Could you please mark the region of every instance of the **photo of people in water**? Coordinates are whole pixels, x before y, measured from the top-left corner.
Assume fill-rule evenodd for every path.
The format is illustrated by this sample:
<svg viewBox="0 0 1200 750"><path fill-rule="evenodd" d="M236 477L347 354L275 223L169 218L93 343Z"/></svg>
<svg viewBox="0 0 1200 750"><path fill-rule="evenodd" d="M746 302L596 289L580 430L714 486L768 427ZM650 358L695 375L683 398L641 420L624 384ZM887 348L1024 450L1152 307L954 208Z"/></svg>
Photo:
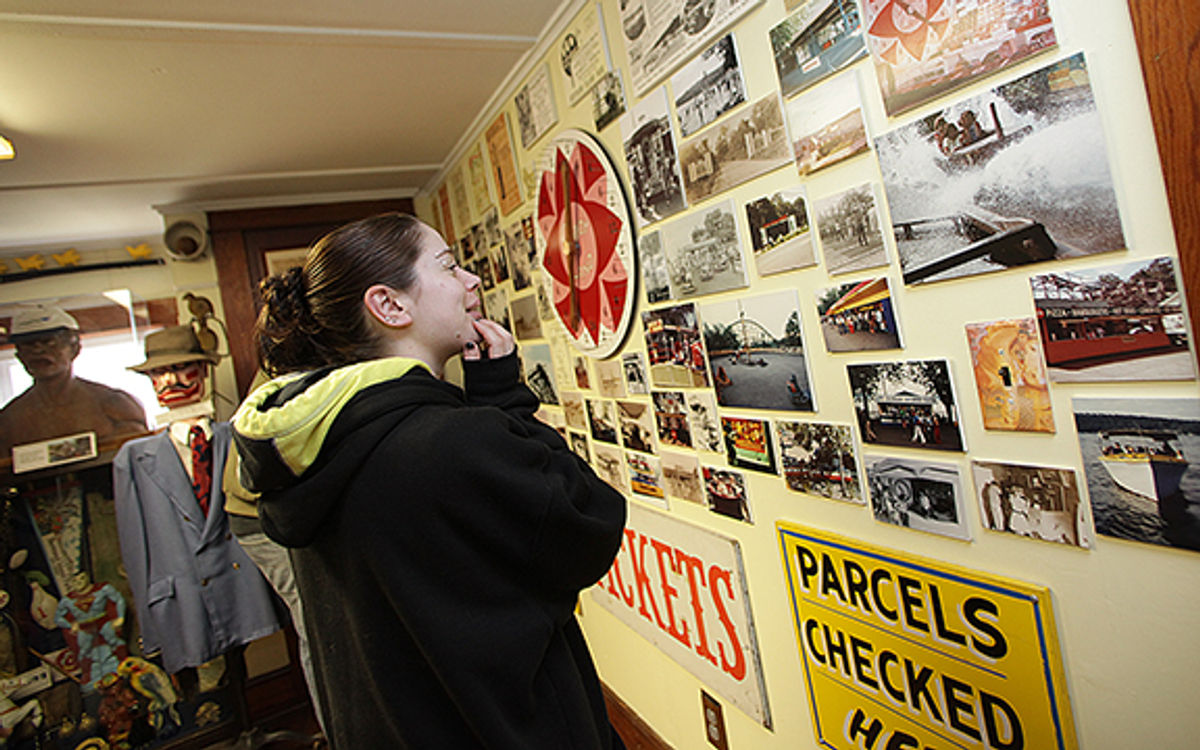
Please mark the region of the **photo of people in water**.
<svg viewBox="0 0 1200 750"><path fill-rule="evenodd" d="M1082 52L986 92L955 103L876 139L876 147L905 284L910 285L993 272L1027 264L1120 250L1126 247L1100 121Z"/></svg>

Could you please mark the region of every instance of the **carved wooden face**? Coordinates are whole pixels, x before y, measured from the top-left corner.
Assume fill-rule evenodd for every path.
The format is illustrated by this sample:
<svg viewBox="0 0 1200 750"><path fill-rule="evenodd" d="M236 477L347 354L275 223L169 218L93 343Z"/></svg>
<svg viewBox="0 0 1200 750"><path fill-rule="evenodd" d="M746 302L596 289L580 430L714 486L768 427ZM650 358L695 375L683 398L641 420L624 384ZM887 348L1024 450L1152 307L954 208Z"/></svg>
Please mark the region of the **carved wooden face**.
<svg viewBox="0 0 1200 750"><path fill-rule="evenodd" d="M159 404L167 408L174 408L195 403L205 397L205 381L207 373L207 361L195 360L153 369L146 373L151 379Z"/></svg>
<svg viewBox="0 0 1200 750"><path fill-rule="evenodd" d="M77 335L68 331L59 330L21 340L15 344L16 355L28 373L35 381L51 378L69 372L74 358L78 355L80 348Z"/></svg>

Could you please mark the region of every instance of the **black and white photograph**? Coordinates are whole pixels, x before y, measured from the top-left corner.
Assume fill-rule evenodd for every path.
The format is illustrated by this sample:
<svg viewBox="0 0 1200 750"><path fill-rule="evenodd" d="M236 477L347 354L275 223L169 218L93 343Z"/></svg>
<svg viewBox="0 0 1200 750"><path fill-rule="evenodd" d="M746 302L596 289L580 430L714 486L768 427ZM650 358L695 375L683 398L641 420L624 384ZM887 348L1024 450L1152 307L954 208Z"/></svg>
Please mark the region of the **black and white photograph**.
<svg viewBox="0 0 1200 750"><path fill-rule="evenodd" d="M692 212L663 226L660 232L668 269L672 299L683 299L746 287L748 283L742 248L732 201L728 200L699 211Z"/></svg>
<svg viewBox="0 0 1200 750"><path fill-rule="evenodd" d="M675 453L663 451L660 455L662 472L666 491L669 496L700 505L705 504L705 495L699 460L695 455Z"/></svg>
<svg viewBox="0 0 1200 750"><path fill-rule="evenodd" d="M614 402L610 400L585 398L585 403L590 434L594 441L609 443L614 445L618 443L617 431L618 427Z"/></svg>
<svg viewBox="0 0 1200 750"><path fill-rule="evenodd" d="M788 101L786 107L788 124L792 141L792 154L802 178L869 150L869 145L855 70L848 70Z"/></svg>
<svg viewBox="0 0 1200 750"><path fill-rule="evenodd" d="M626 396L626 392L623 365L620 359L613 358L604 360L593 360L593 370L596 381L596 388L601 396L609 398L622 398Z"/></svg>
<svg viewBox="0 0 1200 750"><path fill-rule="evenodd" d="M620 4L620 17L626 44L631 82L635 93L641 96L683 62L707 46L721 33L762 0L624 0Z"/></svg>
<svg viewBox="0 0 1200 750"><path fill-rule="evenodd" d="M972 470L982 524L985 529L1046 541L1086 548L1092 547L1090 525L1081 502L1074 469L1070 469L973 460Z"/></svg>
<svg viewBox="0 0 1200 750"><path fill-rule="evenodd" d="M1028 264L1121 250L1126 247L1100 119L1082 52L974 97L969 97L877 138L876 146L905 284L916 284L993 272Z"/></svg>
<svg viewBox="0 0 1200 750"><path fill-rule="evenodd" d="M621 78L618 71L607 71L591 90L592 114L594 126L597 134L625 113L627 105Z"/></svg>
<svg viewBox="0 0 1200 750"><path fill-rule="evenodd" d="M508 226L504 231L504 243L507 253L514 291L521 291L530 285L536 271L536 245L533 234L532 216L527 216Z"/></svg>
<svg viewBox="0 0 1200 750"><path fill-rule="evenodd" d="M484 293L484 307L488 317L510 331L512 330L508 304L508 293L506 288L498 288Z"/></svg>
<svg viewBox="0 0 1200 750"><path fill-rule="evenodd" d="M618 421L618 426L623 447L629 450L650 453L655 452L654 439L655 427L653 414L650 405L643 401L634 401L620 400L615 402Z"/></svg>
<svg viewBox="0 0 1200 750"><path fill-rule="evenodd" d="M758 198L745 204L752 253L756 272L761 277L812 266L817 264L817 260L807 207L807 197L804 187L798 186Z"/></svg>
<svg viewBox="0 0 1200 750"><path fill-rule="evenodd" d="M745 478L742 472L714 466L702 466L705 495L709 510L720 515L748 523L753 523L748 500Z"/></svg>
<svg viewBox="0 0 1200 750"><path fill-rule="evenodd" d="M529 294L512 300L510 307L512 318L514 336L519 340L538 339L543 337L542 325L537 310L536 298L534 294Z"/></svg>
<svg viewBox="0 0 1200 750"><path fill-rule="evenodd" d="M700 330L694 304L687 303L643 312L642 319L651 385L655 387L666 388L675 386L694 387L708 387L710 383Z"/></svg>
<svg viewBox="0 0 1200 750"><path fill-rule="evenodd" d="M804 344L798 293L794 290L786 289L768 294L730 299L699 305L699 311L710 368L719 405L726 407L808 411L816 411L808 358Z"/></svg>
<svg viewBox="0 0 1200 750"><path fill-rule="evenodd" d="M630 491L624 453L621 449L614 446L593 442L592 447L592 466L599 477L619 492L628 495Z"/></svg>
<svg viewBox="0 0 1200 750"><path fill-rule="evenodd" d="M1074 397L1073 410L1096 533L1135 542L1200 552L1200 468L1191 466L1191 459L1200 455L1200 400L1193 398L1093 398Z"/></svg>
<svg viewBox="0 0 1200 750"><path fill-rule="evenodd" d="M794 12L770 30L769 36L776 69L784 98L791 97L866 55L867 51L862 32L861 19L856 0L804 0Z"/></svg>
<svg viewBox="0 0 1200 750"><path fill-rule="evenodd" d="M723 453L723 442L716 402L713 394L708 391L687 391L685 395L694 448L709 453Z"/></svg>
<svg viewBox="0 0 1200 750"><path fill-rule="evenodd" d="M494 288L495 284L491 263L488 256L491 253L487 250L481 250L476 253L478 257L475 261L466 264L467 270L477 275L480 279L480 288L486 292Z"/></svg>
<svg viewBox="0 0 1200 750"><path fill-rule="evenodd" d="M955 464L867 454L863 459L866 472L872 510L876 519L881 522L963 540L971 540L970 531L965 518L962 483L959 467Z"/></svg>
<svg viewBox="0 0 1200 750"><path fill-rule="evenodd" d="M488 254L491 263L491 267L494 283L499 284L509 280L510 276L510 270L504 245L505 244L501 243L492 246Z"/></svg>
<svg viewBox="0 0 1200 750"><path fill-rule="evenodd" d="M861 439L863 443L962 452L965 448L948 360L914 360L908 361L846 365Z"/></svg>
<svg viewBox="0 0 1200 750"><path fill-rule="evenodd" d="M884 350L903 348L887 277L877 277L816 290L816 306L826 350L831 353Z"/></svg>
<svg viewBox="0 0 1200 750"><path fill-rule="evenodd" d="M591 375L591 369L589 364L590 358L583 355L572 355L572 368L575 382L577 388L585 390L590 389L592 380Z"/></svg>
<svg viewBox="0 0 1200 750"><path fill-rule="evenodd" d="M544 64L538 67L517 93L514 100L519 130L523 149L527 151L558 121L548 64Z"/></svg>
<svg viewBox="0 0 1200 750"><path fill-rule="evenodd" d="M794 491L859 504L865 503L851 427L847 424L785 420L774 420L781 467L787 487Z"/></svg>
<svg viewBox="0 0 1200 750"><path fill-rule="evenodd" d="M627 473L632 493L637 498L667 510L668 505L660 461L657 456L627 451L625 457Z"/></svg>
<svg viewBox="0 0 1200 750"><path fill-rule="evenodd" d="M826 269L830 275L852 272L887 265L889 261L879 213L874 184L869 182L816 200L814 205L817 221L817 227Z"/></svg>
<svg viewBox="0 0 1200 750"><path fill-rule="evenodd" d="M586 462L591 463L591 458L589 450L587 434L568 430L568 443L573 452Z"/></svg>
<svg viewBox="0 0 1200 750"><path fill-rule="evenodd" d="M682 391L656 391L651 393L659 444L663 446L692 448L692 442L685 398Z"/></svg>
<svg viewBox="0 0 1200 750"><path fill-rule="evenodd" d="M746 93L733 34L727 34L687 63L671 77L671 88L675 95L675 109L679 122L681 135L686 138L694 134L730 110L746 101Z"/></svg>
<svg viewBox="0 0 1200 750"><path fill-rule="evenodd" d="M624 373L627 392L631 395L646 395L649 391L649 381L647 373L647 368L644 355L639 351L629 351L622 354L621 359Z"/></svg>
<svg viewBox="0 0 1200 750"><path fill-rule="evenodd" d="M563 390L559 394L567 426L572 429L586 431L588 429L583 396L580 392Z"/></svg>
<svg viewBox="0 0 1200 750"><path fill-rule="evenodd" d="M656 230L642 235L636 240L639 265L647 301L651 304L668 301L672 298L670 287L670 275L666 255L663 249L660 231Z"/></svg>
<svg viewBox="0 0 1200 750"><path fill-rule="evenodd" d="M682 177L679 170L678 153L669 111L666 89L662 87L633 106L619 119L620 130L630 177L630 185L638 226L643 227L678 213L686 207Z"/></svg>
<svg viewBox="0 0 1200 750"><path fill-rule="evenodd" d="M523 346L520 350L525 382L543 404L559 405L558 389L554 376L554 369L549 345L545 344Z"/></svg>
<svg viewBox="0 0 1200 750"><path fill-rule="evenodd" d="M558 39L556 47L556 59L562 78L568 103L573 105L585 96L604 76L611 66L605 38L603 21L598 5L586 4L569 23Z"/></svg>
<svg viewBox="0 0 1200 750"><path fill-rule="evenodd" d="M1049 379L1054 382L1096 382L1142 380L1189 380L1195 377L1194 361L1188 346L1188 334L1174 261L1168 256L1112 265L1033 275L1030 280Z"/></svg>
<svg viewBox="0 0 1200 750"><path fill-rule="evenodd" d="M680 145L680 163L687 200L693 205L766 173L787 165L791 157L786 127L777 94L771 93Z"/></svg>

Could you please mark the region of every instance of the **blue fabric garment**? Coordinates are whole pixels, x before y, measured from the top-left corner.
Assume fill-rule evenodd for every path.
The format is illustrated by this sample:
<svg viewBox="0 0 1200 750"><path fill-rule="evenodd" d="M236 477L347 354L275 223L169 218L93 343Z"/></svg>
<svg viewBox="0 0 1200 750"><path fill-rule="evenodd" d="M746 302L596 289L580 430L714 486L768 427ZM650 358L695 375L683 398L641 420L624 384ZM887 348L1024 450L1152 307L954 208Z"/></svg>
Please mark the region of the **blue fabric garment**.
<svg viewBox="0 0 1200 750"><path fill-rule="evenodd" d="M145 654L161 650L164 668L169 672L204 663L234 647L272 633L280 628L267 581L229 532L221 480L230 441L229 423L213 423L212 508L206 517L201 512L192 485L167 431L124 443L113 462L115 506L121 553L133 595Z"/></svg>

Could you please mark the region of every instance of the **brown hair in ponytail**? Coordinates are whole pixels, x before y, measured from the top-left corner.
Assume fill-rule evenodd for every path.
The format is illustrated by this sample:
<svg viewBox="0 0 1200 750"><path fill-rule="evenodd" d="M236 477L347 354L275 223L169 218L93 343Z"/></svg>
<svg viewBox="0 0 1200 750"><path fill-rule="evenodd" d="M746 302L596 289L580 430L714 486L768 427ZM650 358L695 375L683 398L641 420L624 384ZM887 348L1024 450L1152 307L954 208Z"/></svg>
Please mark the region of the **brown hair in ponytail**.
<svg viewBox="0 0 1200 750"><path fill-rule="evenodd" d="M414 265L420 254L419 236L422 225L413 215L387 212L342 226L319 239L308 252L304 266L266 279L259 285L263 304L255 329L263 368L272 375L350 364L382 356L379 334L370 326L363 301L366 288L380 283L398 290L408 290L416 279Z"/></svg>

